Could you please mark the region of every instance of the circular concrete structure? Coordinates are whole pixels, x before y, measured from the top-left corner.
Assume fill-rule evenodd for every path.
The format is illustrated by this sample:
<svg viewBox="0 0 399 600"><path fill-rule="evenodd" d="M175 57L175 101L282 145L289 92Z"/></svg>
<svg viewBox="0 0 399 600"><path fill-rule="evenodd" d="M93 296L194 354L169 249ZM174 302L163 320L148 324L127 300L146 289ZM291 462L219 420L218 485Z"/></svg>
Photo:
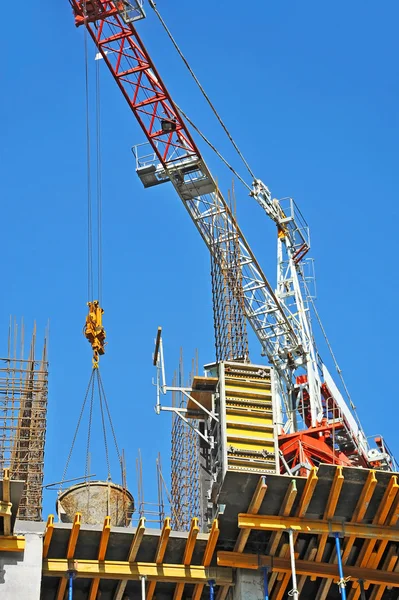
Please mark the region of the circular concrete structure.
<svg viewBox="0 0 399 600"><path fill-rule="evenodd" d="M82 513L82 523L97 525L103 523L106 516L110 516L112 526L126 526L130 524L131 516L134 511L134 500L132 495L125 489L121 486L108 481L92 481L94 482L81 483L73 486L62 492L58 498L56 505L56 509L62 522L69 523L73 522L74 517L77 512Z"/></svg>

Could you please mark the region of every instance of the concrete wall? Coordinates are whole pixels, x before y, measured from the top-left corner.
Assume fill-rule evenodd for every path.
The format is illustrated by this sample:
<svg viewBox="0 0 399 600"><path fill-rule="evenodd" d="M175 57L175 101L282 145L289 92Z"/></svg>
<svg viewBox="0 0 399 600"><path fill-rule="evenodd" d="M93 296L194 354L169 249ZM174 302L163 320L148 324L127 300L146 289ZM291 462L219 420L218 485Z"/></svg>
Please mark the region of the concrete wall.
<svg viewBox="0 0 399 600"><path fill-rule="evenodd" d="M243 569L237 569L235 585L233 588L233 600L264 600L264 590L263 575L262 571L249 570Z"/></svg>
<svg viewBox="0 0 399 600"><path fill-rule="evenodd" d="M25 551L21 553L0 552L0 596L1 600L39 600L41 583L43 532L44 525L40 523L17 522L14 532L15 535L24 535L26 540Z"/></svg>

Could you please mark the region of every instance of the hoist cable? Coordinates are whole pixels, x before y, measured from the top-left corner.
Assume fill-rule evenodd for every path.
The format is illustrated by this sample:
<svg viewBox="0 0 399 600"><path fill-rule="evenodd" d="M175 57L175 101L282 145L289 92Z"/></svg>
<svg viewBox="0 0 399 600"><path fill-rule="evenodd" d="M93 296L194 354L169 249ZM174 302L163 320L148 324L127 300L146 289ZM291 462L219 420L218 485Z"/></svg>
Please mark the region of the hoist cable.
<svg viewBox="0 0 399 600"><path fill-rule="evenodd" d="M96 66L96 145L97 169L97 231L98 273L98 299L101 306L102 302L102 165L101 142L101 106L100 83L100 61L96 61Z"/></svg>
<svg viewBox="0 0 399 600"><path fill-rule="evenodd" d="M311 304L319 326L333 361L335 368L340 379L346 395L349 402L350 407L354 414L356 418L358 426L362 429L361 423L357 413L355 404L353 402L349 391L346 384L342 371L339 366L331 344L328 337L315 304L314 300L310 294L308 287L303 277L303 282L307 297L308 300Z"/></svg>
<svg viewBox="0 0 399 600"><path fill-rule="evenodd" d="M100 383L99 372L97 368L97 380L99 399L101 418L103 434L105 454L106 458L107 468L107 480L111 482L111 473L109 457L107 438L105 418L104 414L103 403L102 392Z"/></svg>
<svg viewBox="0 0 399 600"><path fill-rule="evenodd" d="M99 383L101 387L102 395L104 402L109 421L112 434L115 447L116 450L119 463L121 463L121 457L118 445L114 428L107 400L100 372L98 372L98 377Z"/></svg>
<svg viewBox="0 0 399 600"><path fill-rule="evenodd" d="M230 171L231 170L238 180L252 193L252 189L230 164L220 153L217 149L199 129L181 108L175 103L175 105L187 121L200 136L203 140L216 154L220 159L227 167Z"/></svg>
<svg viewBox="0 0 399 600"><path fill-rule="evenodd" d="M175 48L200 90L211 109L215 115L230 141L253 179L257 179L256 178L248 163L234 140L227 127L220 116L208 95L179 47L172 34L156 7L154 0L149 0L149 4L153 9L162 25Z"/></svg>
<svg viewBox="0 0 399 600"><path fill-rule="evenodd" d="M85 474L86 479L89 473L90 454L91 432L92 420L93 416L94 394L94 388L95 390L94 381L94 372L98 369L93 369L93 373L91 391L89 412L88 431L86 447L86 457Z"/></svg>
<svg viewBox="0 0 399 600"><path fill-rule="evenodd" d="M85 100L86 116L86 138L87 160L87 197L88 245L88 300L92 299L92 295L94 290L93 279L93 257L92 234L92 203L91 190L92 186L91 175L91 145L90 122L89 84L89 72L88 49L88 34L87 29L85 26L84 39L85 73L85 88L86 96ZM86 5L86 0L84 3L84 15L87 16Z"/></svg>
<svg viewBox="0 0 399 600"><path fill-rule="evenodd" d="M87 400L92 382L94 375L94 369L92 371L82 405L77 424L74 434L72 442L68 456L64 470L60 484L60 489L61 491L69 466L69 465L75 444L78 433L82 419Z"/></svg>

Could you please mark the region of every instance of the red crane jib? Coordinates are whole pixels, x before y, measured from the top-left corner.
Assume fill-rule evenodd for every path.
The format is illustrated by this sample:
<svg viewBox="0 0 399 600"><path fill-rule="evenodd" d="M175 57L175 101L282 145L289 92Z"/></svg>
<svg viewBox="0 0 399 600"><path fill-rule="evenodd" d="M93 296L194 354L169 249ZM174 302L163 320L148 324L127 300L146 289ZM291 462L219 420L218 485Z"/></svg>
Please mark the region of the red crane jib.
<svg viewBox="0 0 399 600"><path fill-rule="evenodd" d="M77 27L84 24L111 72L152 147L155 154L162 165L167 168L188 157L200 157L201 155L183 121L136 30L132 24L124 21L117 6L118 2L113 2L98 0L71 0Z"/></svg>

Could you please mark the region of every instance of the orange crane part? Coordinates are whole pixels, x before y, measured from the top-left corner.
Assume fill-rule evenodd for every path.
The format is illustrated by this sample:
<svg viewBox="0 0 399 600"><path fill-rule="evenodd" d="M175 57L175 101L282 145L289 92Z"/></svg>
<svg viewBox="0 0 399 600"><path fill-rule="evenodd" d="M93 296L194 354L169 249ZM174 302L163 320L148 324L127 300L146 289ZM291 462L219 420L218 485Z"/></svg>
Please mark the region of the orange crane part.
<svg viewBox="0 0 399 600"><path fill-rule="evenodd" d="M84 329L84 335L91 345L93 350L93 368L98 368L99 356L105 354L105 345L106 333L102 323L102 317L104 310L99 306L99 301L95 300L87 303L89 308Z"/></svg>

